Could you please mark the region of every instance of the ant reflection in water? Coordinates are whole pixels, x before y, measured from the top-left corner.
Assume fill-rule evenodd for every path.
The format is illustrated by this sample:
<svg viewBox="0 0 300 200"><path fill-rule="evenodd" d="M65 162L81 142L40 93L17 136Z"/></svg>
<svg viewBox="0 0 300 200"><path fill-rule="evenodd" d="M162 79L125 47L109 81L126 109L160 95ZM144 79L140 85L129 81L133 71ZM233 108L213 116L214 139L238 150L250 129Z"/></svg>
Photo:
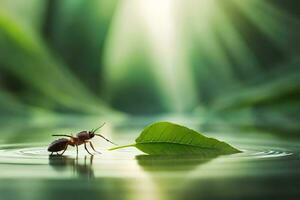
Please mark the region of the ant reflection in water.
<svg viewBox="0 0 300 200"><path fill-rule="evenodd" d="M77 158L76 159L71 157L58 155L50 155L49 158L49 165L54 169L61 172L67 170L72 170L72 171L75 176L84 177L88 178L89 179L94 178L93 164L93 160L94 156L85 156L83 159L83 161Z"/></svg>

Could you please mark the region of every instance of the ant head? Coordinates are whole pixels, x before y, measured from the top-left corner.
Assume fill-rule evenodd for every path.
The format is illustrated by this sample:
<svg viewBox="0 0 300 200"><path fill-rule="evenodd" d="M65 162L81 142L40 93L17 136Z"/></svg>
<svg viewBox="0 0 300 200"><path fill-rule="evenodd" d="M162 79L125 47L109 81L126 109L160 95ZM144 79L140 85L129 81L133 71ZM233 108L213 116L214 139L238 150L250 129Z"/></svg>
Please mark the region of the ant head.
<svg viewBox="0 0 300 200"><path fill-rule="evenodd" d="M99 129L105 125L105 124L104 122L101 126L95 129L93 129L90 131L88 131L89 137L92 138L95 136L95 132Z"/></svg>
<svg viewBox="0 0 300 200"><path fill-rule="evenodd" d="M93 130L89 131L88 130L89 138L93 138L95 135L95 131Z"/></svg>

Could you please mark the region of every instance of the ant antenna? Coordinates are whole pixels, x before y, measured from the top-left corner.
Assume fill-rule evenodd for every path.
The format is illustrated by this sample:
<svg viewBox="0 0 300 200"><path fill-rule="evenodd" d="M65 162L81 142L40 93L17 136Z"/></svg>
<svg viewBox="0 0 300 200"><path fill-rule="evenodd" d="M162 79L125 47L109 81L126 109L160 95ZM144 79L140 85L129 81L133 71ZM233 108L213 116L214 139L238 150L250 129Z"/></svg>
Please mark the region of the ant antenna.
<svg viewBox="0 0 300 200"><path fill-rule="evenodd" d="M106 141L112 143L110 144L118 145L114 143L106 138L100 134L94 134L101 137L106 140ZM92 130L93 134L94 133L99 129L105 125L105 121L101 126L97 128Z"/></svg>
<svg viewBox="0 0 300 200"><path fill-rule="evenodd" d="M111 141L107 139L103 136L100 134L94 134L101 137L106 140L106 141L112 143L110 144L118 145L116 144Z"/></svg>
<svg viewBox="0 0 300 200"><path fill-rule="evenodd" d="M90 131L94 133L105 125L105 121L101 126L95 129L93 129Z"/></svg>

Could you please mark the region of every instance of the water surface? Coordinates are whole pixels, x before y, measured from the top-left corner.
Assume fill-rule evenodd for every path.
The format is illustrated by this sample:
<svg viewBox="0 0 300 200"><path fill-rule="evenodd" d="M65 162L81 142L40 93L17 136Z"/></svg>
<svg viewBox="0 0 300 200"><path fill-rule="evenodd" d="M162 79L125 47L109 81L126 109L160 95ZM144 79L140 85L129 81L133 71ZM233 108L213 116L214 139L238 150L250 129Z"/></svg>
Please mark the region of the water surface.
<svg viewBox="0 0 300 200"><path fill-rule="evenodd" d="M299 199L300 195L300 158L299 143L295 141L288 141L268 135L256 134L245 134L241 138L241 134L207 133L209 135L226 141L244 151L241 153L211 158L202 158L195 156L148 156L133 148L110 151L105 150L111 146L97 139L93 140L97 148L103 154L88 155L81 146L77 159L74 148L70 147L63 156L49 156L46 142L38 143L30 143L4 144L0 145L0 199L7 200L24 199L33 200L62 198L67 199L122 199L217 199ZM122 131L111 133L119 144L132 143L138 130L131 133L117 135Z"/></svg>

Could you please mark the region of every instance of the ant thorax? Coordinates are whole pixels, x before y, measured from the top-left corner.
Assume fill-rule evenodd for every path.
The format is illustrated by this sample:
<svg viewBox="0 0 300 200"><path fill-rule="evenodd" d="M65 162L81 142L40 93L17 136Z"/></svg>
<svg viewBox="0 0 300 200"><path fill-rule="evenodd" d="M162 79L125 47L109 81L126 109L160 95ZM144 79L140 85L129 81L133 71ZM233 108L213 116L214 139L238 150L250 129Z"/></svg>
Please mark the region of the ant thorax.
<svg viewBox="0 0 300 200"><path fill-rule="evenodd" d="M82 131L77 134L77 138L82 141L89 140L91 138L89 132L87 131Z"/></svg>
<svg viewBox="0 0 300 200"><path fill-rule="evenodd" d="M78 139L73 137L73 139L72 137L69 141L69 145L74 146L78 144Z"/></svg>

